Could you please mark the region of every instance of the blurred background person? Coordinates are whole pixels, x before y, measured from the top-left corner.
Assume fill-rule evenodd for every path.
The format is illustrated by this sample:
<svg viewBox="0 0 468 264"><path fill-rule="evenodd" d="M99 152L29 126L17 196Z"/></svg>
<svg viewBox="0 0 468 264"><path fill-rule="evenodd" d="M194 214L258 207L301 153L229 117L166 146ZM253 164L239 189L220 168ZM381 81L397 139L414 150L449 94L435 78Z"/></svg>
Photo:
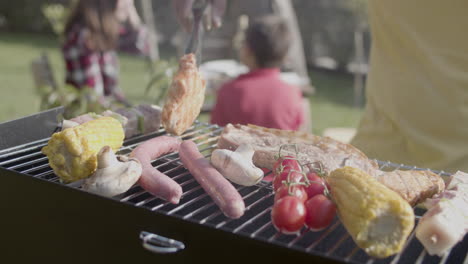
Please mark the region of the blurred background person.
<svg viewBox="0 0 468 264"><path fill-rule="evenodd" d="M208 5L207 9L204 13L203 21L205 29L209 30L213 28L219 28L222 24L222 17L226 9L227 0L202 0L207 1ZM172 0L173 7L175 11L176 17L180 25L183 27L185 31L190 32L192 29L193 18L192 7L197 0Z"/></svg>
<svg viewBox="0 0 468 264"><path fill-rule="evenodd" d="M123 93L118 85L119 66L116 51L119 46L122 50L134 51L137 46L144 52L147 47L144 43L148 35L142 24L132 0L80 0L75 3L65 27L65 39L62 47L62 51L66 66L66 83L81 89L88 87L94 90L101 100L105 97L110 97L118 101L128 104ZM120 35L124 36L123 41L118 42Z"/></svg>
<svg viewBox="0 0 468 264"><path fill-rule="evenodd" d="M370 67L367 83L367 103L365 111L352 144L364 151L368 157L452 172L459 170L468 171L468 36L465 31L468 26L468 17L466 13L468 2L463 0L452 1L448 4L437 0L419 1L393 0L395 1L368 1L372 39Z"/></svg>
<svg viewBox="0 0 468 264"><path fill-rule="evenodd" d="M249 68L249 72L238 77L222 86L217 93L216 103L211 114L211 123L223 126L229 123L238 124L252 124L272 128L291 130L299 130L305 122L302 100L302 94L299 88L285 83L280 78L280 68L287 53L292 39L287 25L283 19L274 15L268 15L255 20L248 28L245 33L245 39L240 50L240 61Z"/></svg>

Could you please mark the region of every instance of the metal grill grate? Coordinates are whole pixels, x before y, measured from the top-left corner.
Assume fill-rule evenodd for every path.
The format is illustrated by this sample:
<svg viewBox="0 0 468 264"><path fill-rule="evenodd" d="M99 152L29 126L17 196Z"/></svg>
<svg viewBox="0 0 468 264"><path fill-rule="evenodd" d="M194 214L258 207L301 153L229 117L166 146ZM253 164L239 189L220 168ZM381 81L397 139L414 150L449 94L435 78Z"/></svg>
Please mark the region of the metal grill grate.
<svg viewBox="0 0 468 264"><path fill-rule="evenodd" d="M284 247L349 263L467 263L468 239L454 247L451 252L442 258L428 255L412 232L404 249L400 254L384 259L373 259L357 247L345 229L336 218L329 228L315 233L304 229L297 235L284 235L277 232L271 222L270 213L272 208L274 195L270 183L266 182L261 182L255 186L246 187L234 185L245 201L246 207L245 216L235 220L226 218L197 182L183 166L180 161L177 153L171 153L153 161L153 166L175 180L182 186L184 193L178 205L171 204L153 196L138 186L134 186L124 194L113 198L119 201L196 223L208 226ZM58 178L48 165L47 159L40 151L49 139L42 139L35 142L0 151L0 167L12 170L51 182L60 183ZM190 139L197 143L200 150L205 157L209 157L216 144L219 135L222 130L219 126L196 122L180 139ZM139 136L126 140L119 154L128 154L140 143L150 138L166 134L162 129L149 135ZM378 162L382 169L417 169L419 168L386 162ZM72 188L79 188L80 182L66 185ZM424 211L416 208L417 221ZM448 176L448 173L438 171L439 175Z"/></svg>

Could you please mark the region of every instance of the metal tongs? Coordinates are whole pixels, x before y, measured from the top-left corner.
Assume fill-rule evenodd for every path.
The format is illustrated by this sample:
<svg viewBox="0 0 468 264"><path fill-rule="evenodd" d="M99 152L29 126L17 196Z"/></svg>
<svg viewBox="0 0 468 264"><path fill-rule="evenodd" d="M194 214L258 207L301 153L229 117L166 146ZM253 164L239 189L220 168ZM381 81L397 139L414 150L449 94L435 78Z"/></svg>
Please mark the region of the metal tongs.
<svg viewBox="0 0 468 264"><path fill-rule="evenodd" d="M185 50L185 54L194 53L196 57L197 64L201 63L201 49L200 45L203 33L202 18L208 4L208 0L195 0L192 6L193 22L193 28L189 40L188 44Z"/></svg>

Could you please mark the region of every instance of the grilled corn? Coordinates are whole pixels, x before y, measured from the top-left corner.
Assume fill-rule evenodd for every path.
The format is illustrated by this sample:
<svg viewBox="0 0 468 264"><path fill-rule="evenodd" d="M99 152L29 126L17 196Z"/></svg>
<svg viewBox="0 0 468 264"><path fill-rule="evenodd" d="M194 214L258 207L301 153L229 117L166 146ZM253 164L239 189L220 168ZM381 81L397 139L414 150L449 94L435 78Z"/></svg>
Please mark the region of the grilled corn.
<svg viewBox="0 0 468 264"><path fill-rule="evenodd" d="M63 182L71 182L88 177L96 170L97 164L97 152L104 146L110 146L115 152L122 146L124 137L124 131L122 125L117 119L110 117L102 117L85 123L53 134L47 145L41 150L49 158L49 163L56 175L60 177Z"/></svg>
<svg viewBox="0 0 468 264"><path fill-rule="evenodd" d="M408 236L411 232L414 226L414 213L410 205L396 193L388 188L366 173L359 169L348 167L333 170L327 180L330 186L332 198L336 204L338 209L338 214L342 222L358 246L365 250L371 256L382 258L398 253L402 248Z"/></svg>

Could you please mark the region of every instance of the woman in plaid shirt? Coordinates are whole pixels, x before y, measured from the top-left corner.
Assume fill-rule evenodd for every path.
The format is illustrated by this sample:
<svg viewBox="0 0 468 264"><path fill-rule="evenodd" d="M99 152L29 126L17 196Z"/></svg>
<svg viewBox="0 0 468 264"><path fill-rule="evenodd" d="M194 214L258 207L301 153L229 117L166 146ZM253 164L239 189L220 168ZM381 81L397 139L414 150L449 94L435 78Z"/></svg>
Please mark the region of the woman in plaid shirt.
<svg viewBox="0 0 468 264"><path fill-rule="evenodd" d="M66 83L74 86L79 89L86 87L92 88L102 98L104 96L111 96L120 101L125 101L123 93L118 87L118 76L119 72L118 61L116 50L119 46L119 35L134 37L134 47L140 51L140 53L147 54L149 49L148 32L142 25L132 0L79 0L73 10L65 28L65 40L62 47L62 50L66 66ZM130 27L130 31L124 30ZM123 27L125 22L127 27ZM133 31L133 35L128 33ZM125 49L122 45L120 48Z"/></svg>

